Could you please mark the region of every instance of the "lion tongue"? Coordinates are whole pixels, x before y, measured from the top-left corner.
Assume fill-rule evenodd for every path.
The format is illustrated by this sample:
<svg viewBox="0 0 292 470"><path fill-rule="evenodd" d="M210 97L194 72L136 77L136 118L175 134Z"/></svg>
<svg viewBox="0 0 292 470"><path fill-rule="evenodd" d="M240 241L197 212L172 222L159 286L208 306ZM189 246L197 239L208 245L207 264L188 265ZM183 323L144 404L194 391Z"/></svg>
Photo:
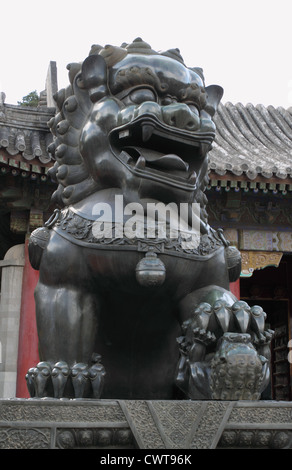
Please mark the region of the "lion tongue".
<svg viewBox="0 0 292 470"><path fill-rule="evenodd" d="M181 158L174 154L168 154L166 155L152 150L136 147L134 147L135 151L146 160L146 162L151 164L156 167L165 169L172 170L188 171L189 165L181 159Z"/></svg>

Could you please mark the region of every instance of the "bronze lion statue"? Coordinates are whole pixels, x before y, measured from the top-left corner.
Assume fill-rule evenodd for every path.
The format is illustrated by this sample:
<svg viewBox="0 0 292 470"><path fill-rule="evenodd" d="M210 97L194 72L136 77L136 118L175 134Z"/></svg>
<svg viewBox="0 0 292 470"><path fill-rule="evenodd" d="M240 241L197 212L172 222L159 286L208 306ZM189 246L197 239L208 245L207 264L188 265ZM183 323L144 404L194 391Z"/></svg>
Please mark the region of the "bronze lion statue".
<svg viewBox="0 0 292 470"><path fill-rule="evenodd" d="M54 140L49 149L55 160L51 175L58 185L52 198L57 208L45 226L31 233L29 248L31 265L41 273L35 293L40 362L29 370L26 377L31 397L51 396L56 398L195 399L258 398L269 381L269 343L273 333L265 328L265 313L236 299L229 289L229 283L240 277L240 253L226 241L221 230L215 231L208 224L205 190L208 180L208 154L215 136L214 115L224 91L217 85L205 86L202 69L186 67L178 49L161 52L155 51L139 37L132 42L119 47L94 45L85 61L68 65L70 84L55 95L58 110L49 124ZM179 230L174 229L179 216Z"/></svg>

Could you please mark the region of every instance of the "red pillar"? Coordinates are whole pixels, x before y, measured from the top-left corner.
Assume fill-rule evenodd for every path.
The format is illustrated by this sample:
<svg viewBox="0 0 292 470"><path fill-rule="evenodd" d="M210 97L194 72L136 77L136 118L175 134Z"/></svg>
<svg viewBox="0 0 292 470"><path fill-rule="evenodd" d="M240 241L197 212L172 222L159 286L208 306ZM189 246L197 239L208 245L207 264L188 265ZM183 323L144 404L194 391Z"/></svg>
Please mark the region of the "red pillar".
<svg viewBox="0 0 292 470"><path fill-rule="evenodd" d="M36 325L34 292L37 282L38 282L39 272L32 268L29 261L28 250L28 240L26 240L25 247L25 262L23 274L22 291L22 296L20 316L18 354L17 375L16 396L20 398L29 398L29 395L26 384L25 376L29 368L33 367L39 362L37 330Z"/></svg>
<svg viewBox="0 0 292 470"><path fill-rule="evenodd" d="M240 299L240 277L237 281L230 283L230 291L236 296L239 301Z"/></svg>

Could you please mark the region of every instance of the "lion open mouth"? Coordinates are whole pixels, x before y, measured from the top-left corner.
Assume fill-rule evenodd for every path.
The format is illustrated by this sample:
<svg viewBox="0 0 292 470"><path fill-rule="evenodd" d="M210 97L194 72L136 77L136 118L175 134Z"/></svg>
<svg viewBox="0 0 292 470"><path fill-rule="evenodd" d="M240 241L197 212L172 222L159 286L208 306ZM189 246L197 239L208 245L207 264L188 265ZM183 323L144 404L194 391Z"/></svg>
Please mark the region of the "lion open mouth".
<svg viewBox="0 0 292 470"><path fill-rule="evenodd" d="M112 147L115 155L131 172L137 176L147 178L181 188L192 191L196 190L197 175L213 140L214 136L213 132L192 132L169 126L163 123L154 116L150 115L147 116L143 115L128 123L113 130L111 136Z"/></svg>

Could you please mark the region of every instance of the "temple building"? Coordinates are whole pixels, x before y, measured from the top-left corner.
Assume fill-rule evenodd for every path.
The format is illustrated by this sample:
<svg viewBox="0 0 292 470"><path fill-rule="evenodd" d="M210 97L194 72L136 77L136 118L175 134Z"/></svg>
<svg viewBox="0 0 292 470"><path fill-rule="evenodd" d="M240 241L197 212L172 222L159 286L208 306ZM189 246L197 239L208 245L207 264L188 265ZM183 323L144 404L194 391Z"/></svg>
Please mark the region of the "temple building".
<svg viewBox="0 0 292 470"><path fill-rule="evenodd" d="M290 325L292 290L292 109L226 103L220 105L215 118L217 129L216 137L209 155L209 184L207 190L209 222L212 227L224 229L225 237L242 252L242 269L240 279L231 285L231 289L239 299L245 300L251 305L261 305L267 314L267 323L276 333L271 347L272 367L271 389L264 398L291 401L290 369L292 371L288 358L291 329ZM26 370L38 361L38 351L33 292L38 279L38 272L33 270L28 261L27 244L31 232L48 220L54 209L49 199L56 186L47 175L48 169L55 163L48 149L52 139L48 123L55 113L53 96L57 89L56 63L50 62L45 90L42 94L38 107L31 107L6 104L4 92L0 96L0 256L1 278L0 327L0 397L28 397L25 380Z"/></svg>

